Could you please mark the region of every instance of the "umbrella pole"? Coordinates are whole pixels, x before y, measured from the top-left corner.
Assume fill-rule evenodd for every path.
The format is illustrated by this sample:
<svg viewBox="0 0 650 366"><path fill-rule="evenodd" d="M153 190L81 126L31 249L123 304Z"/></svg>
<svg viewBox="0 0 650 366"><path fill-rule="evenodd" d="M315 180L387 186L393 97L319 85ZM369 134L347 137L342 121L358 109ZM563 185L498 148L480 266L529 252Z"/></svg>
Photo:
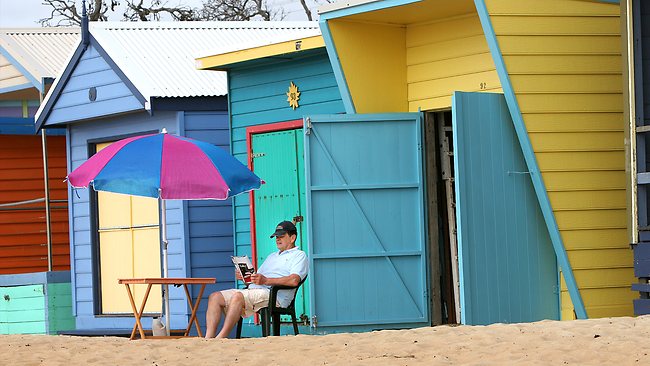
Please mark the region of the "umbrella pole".
<svg viewBox="0 0 650 366"><path fill-rule="evenodd" d="M160 199L161 219L161 232L162 240L163 262L163 277L168 279L168 242L167 238L166 217L166 203L164 199ZM166 325L166 330L168 337L170 334L170 314L169 291L168 285L164 285L164 291L163 295L164 303L164 309Z"/></svg>

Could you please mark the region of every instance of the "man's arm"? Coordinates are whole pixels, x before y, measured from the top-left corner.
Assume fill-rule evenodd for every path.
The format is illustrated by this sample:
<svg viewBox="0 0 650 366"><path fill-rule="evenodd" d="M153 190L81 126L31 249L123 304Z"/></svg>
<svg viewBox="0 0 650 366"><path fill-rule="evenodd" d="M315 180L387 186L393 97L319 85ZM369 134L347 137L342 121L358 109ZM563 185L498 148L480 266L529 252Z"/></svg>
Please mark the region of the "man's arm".
<svg viewBox="0 0 650 366"><path fill-rule="evenodd" d="M271 286L278 285L286 286L295 287L300 283L301 279L300 275L294 274L290 274L292 275L276 278L269 278L263 275L258 273L251 274L251 280L254 284Z"/></svg>

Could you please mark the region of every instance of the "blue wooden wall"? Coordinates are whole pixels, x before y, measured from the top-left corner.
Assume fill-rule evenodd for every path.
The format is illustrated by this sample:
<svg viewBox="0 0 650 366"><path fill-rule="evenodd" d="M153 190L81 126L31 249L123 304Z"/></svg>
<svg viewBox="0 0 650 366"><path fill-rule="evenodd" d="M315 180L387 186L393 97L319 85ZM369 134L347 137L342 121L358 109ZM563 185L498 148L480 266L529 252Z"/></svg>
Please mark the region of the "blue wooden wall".
<svg viewBox="0 0 650 366"><path fill-rule="evenodd" d="M119 329L132 327L134 319L125 317L94 317L93 292L91 230L91 221L88 189L77 189L75 194L71 188L68 194L69 205L70 237L72 262L71 266L73 290L73 311L76 317L76 329ZM143 111L115 118L96 120L68 126L68 160L69 171L73 170L87 160L89 140L103 139L115 136L153 131L157 131L164 127L171 133L176 133L179 129L179 114L175 112L159 112L152 116ZM169 277L184 277L189 273L185 256L185 226L183 219L182 201L170 200L167 204L167 228L169 243ZM186 300L181 288L171 287L170 298L172 313L172 327L186 325ZM146 318L144 326L149 327L149 320Z"/></svg>
<svg viewBox="0 0 650 366"><path fill-rule="evenodd" d="M304 115L344 113L344 108L332 69L325 50L311 51L303 57L282 61L275 60L271 63L262 63L249 67L235 68L229 71L229 92L232 152L242 162L247 163L246 127L303 119ZM249 195L236 196L234 213L235 225L235 244L238 255L251 255ZM301 93L299 103L300 107L294 110L288 105L286 93L292 80Z"/></svg>
<svg viewBox="0 0 650 366"><path fill-rule="evenodd" d="M78 120L132 111L144 108L125 83L111 67L108 61L104 59L94 46L89 45L71 75L67 83L59 95L57 101L47 119L46 126L72 120ZM97 91L97 99L91 103L88 96L90 87L95 87Z"/></svg>
<svg viewBox="0 0 650 366"><path fill-rule="evenodd" d="M202 329L205 330L205 310L207 306L207 298L211 292L235 287L235 283L233 266L230 258L233 254L233 242L232 199L224 201L207 200L199 201L187 201L183 203L187 217L185 234L189 247L186 251L190 254L186 257L190 270L189 277L217 277L217 284L206 286L197 316ZM185 136L208 142L218 146L228 151L230 146L229 141L228 114L224 111L219 112L186 112L180 117ZM192 288L194 299L198 296L199 288Z"/></svg>

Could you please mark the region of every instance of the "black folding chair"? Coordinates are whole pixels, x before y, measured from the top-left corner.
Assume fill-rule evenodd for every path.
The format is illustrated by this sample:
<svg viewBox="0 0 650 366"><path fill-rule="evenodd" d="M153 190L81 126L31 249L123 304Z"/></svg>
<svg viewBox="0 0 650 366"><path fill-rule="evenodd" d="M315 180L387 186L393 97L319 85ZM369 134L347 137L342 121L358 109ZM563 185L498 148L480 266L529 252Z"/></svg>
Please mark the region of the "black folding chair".
<svg viewBox="0 0 650 366"><path fill-rule="evenodd" d="M295 311L295 298L299 288L303 284L306 279L306 276L296 287L279 285L271 286L268 306L258 310L262 328L262 334L265 338L270 335L271 325L272 327L272 335L276 336L280 336L281 315L290 315L295 335L299 334L299 333ZM296 289L289 305L285 308L277 306L277 294L279 290L289 290L291 289ZM237 339L241 338L241 333L243 322L243 318L240 318L236 330L236 337Z"/></svg>

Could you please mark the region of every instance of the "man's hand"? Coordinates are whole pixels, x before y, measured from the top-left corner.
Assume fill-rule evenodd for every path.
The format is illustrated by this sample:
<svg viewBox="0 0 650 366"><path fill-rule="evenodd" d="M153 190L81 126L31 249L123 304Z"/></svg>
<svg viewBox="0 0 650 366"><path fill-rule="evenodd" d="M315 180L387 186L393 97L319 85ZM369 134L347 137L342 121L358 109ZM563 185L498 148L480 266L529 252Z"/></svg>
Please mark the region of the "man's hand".
<svg viewBox="0 0 650 366"><path fill-rule="evenodd" d="M237 269L235 269L235 276L237 280L242 280L243 282L243 279L239 270Z"/></svg>
<svg viewBox="0 0 650 366"><path fill-rule="evenodd" d="M251 275L251 282L258 285L264 285L267 283L267 279L264 275L257 273L255 273Z"/></svg>

